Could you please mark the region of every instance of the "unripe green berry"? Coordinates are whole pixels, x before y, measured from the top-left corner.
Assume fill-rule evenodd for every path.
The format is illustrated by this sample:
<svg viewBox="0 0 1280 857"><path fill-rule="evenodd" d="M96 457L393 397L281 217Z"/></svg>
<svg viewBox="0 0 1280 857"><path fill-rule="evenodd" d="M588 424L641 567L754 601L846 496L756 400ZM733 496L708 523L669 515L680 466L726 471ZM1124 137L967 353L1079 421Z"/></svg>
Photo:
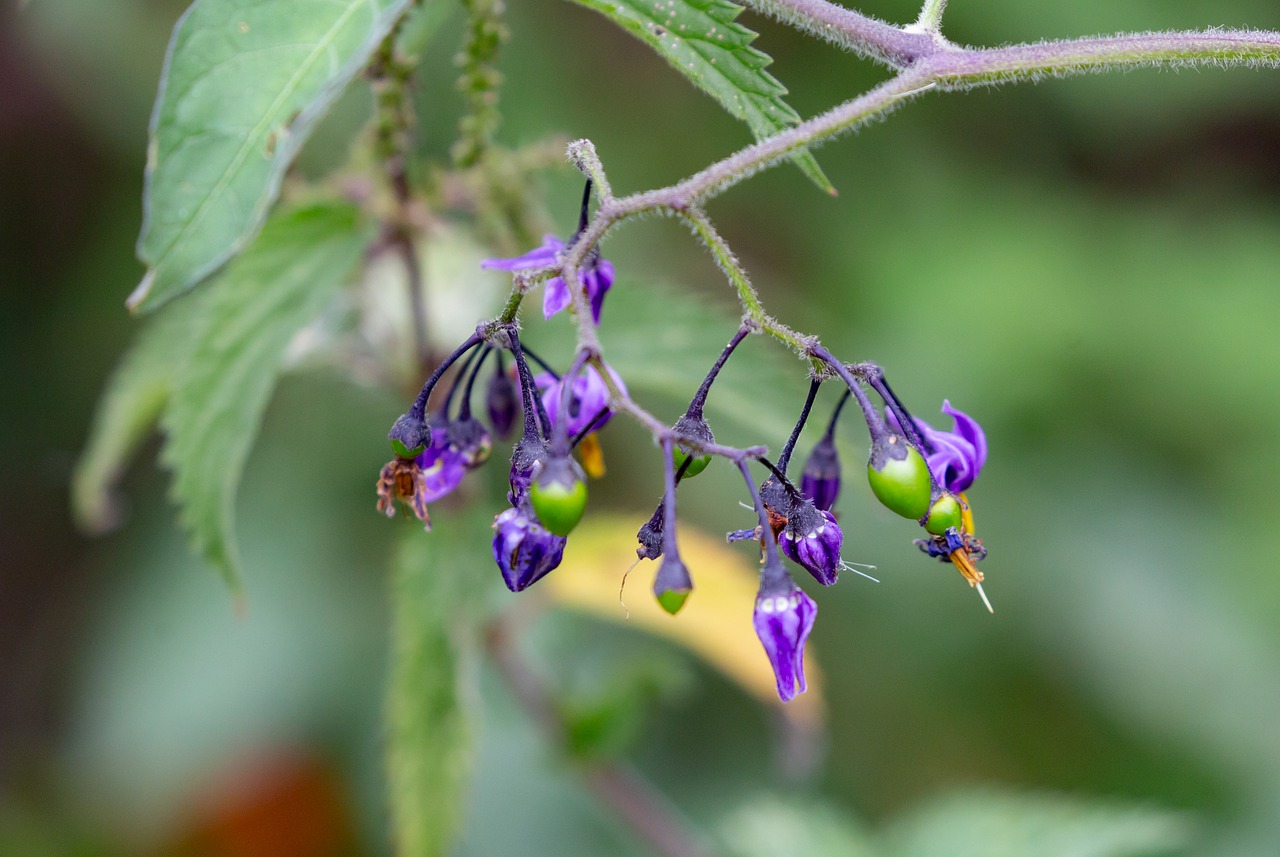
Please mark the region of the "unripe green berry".
<svg viewBox="0 0 1280 857"><path fill-rule="evenodd" d="M582 518L587 501L587 488L579 468L572 459L552 460L539 475L534 478L529 490L530 501L534 511L543 527L554 535L567 536Z"/></svg>
<svg viewBox="0 0 1280 857"><path fill-rule="evenodd" d="M868 479L874 494L883 505L901 516L917 520L924 517L929 510L932 491L931 478L928 466L923 457L900 436L890 435L887 439L874 444L868 466Z"/></svg>
<svg viewBox="0 0 1280 857"><path fill-rule="evenodd" d="M404 459L413 459L422 454L425 450L425 445L419 445L412 449L407 448L403 441L397 438L390 438L390 445L394 455L399 458Z"/></svg>
<svg viewBox="0 0 1280 857"><path fill-rule="evenodd" d="M677 445L673 451L673 462L676 472L679 472L685 461L691 459L689 464L684 473L683 478L691 478L703 472L711 461L710 454L694 456Z"/></svg>
<svg viewBox="0 0 1280 857"><path fill-rule="evenodd" d="M934 535L941 536L946 534L948 528L962 529L962 508L960 500L952 493L943 493L930 507L925 525L926 531Z"/></svg>
<svg viewBox="0 0 1280 857"><path fill-rule="evenodd" d="M686 602L691 590L687 589L669 589L656 594L656 599L663 610L673 616L677 614Z"/></svg>

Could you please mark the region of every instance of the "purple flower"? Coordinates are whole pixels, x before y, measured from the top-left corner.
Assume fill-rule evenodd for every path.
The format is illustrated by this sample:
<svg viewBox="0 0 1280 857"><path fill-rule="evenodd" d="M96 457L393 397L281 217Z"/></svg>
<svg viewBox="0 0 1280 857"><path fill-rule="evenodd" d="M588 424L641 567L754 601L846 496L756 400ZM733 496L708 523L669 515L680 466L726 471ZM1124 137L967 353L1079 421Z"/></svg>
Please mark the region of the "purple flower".
<svg viewBox="0 0 1280 857"><path fill-rule="evenodd" d="M779 547L787 557L803 567L823 586L830 586L836 582L841 565L840 554L843 539L842 532L833 515L828 511L816 509L808 503L797 503L793 508L786 525L779 536Z"/></svg>
<svg viewBox="0 0 1280 857"><path fill-rule="evenodd" d="M592 431L597 431L604 427L612 417L612 411L607 410L609 399L609 389L594 366L588 365L575 378L572 386L573 393L568 406L567 436L574 437L591 423ZM563 379L558 381L547 371L536 376L534 381L540 392L545 409L553 427L559 418L561 393L564 385ZM626 387L619 375L610 367L606 367L614 383L625 393ZM604 409L604 415L592 424L592 419Z"/></svg>
<svg viewBox="0 0 1280 857"><path fill-rule="evenodd" d="M599 323L604 296L610 288L615 278L614 266L607 260L600 258L598 253L592 253L579 271L579 280L590 303L594 320ZM547 267L556 264L566 244L554 235L549 234L544 236L542 245L518 257L502 259L486 259L480 264L483 268L505 270L512 272ZM545 284L543 309L544 317L549 318L572 304L572 297L562 277L555 277Z"/></svg>
<svg viewBox="0 0 1280 857"><path fill-rule="evenodd" d="M803 651L816 617L817 607L814 601L797 587L783 571L782 576L773 578L773 585L763 583L756 602L753 620L755 629L775 672L779 697L784 702L790 701L799 692L804 692L807 687L804 674Z"/></svg>
<svg viewBox="0 0 1280 857"><path fill-rule="evenodd" d="M968 489L977 478L987 458L987 445L985 434L978 422L966 414L950 406L949 401L945 400L941 412L953 418L953 427L951 431L939 431L917 417L913 420L927 443L933 447L933 452L925 456L931 473L938 484L954 493L960 493ZM891 412L886 415L895 428L900 428L895 416Z"/></svg>
<svg viewBox="0 0 1280 857"><path fill-rule="evenodd" d="M510 508L496 516L494 524L493 556L509 589L518 593L533 584L559 565L567 539L552 534L542 527L534 515L521 508Z"/></svg>
<svg viewBox="0 0 1280 857"><path fill-rule="evenodd" d="M424 504L434 502L453 491L461 482L467 471L467 455L451 437L450 426L435 421L433 427L431 444L415 459L421 474L421 487L418 499Z"/></svg>
<svg viewBox="0 0 1280 857"><path fill-rule="evenodd" d="M813 502L814 506L821 511L829 511L834 505L839 495L841 484L841 467L837 451L832 437L829 433L814 447L804 465L800 486L802 495Z"/></svg>

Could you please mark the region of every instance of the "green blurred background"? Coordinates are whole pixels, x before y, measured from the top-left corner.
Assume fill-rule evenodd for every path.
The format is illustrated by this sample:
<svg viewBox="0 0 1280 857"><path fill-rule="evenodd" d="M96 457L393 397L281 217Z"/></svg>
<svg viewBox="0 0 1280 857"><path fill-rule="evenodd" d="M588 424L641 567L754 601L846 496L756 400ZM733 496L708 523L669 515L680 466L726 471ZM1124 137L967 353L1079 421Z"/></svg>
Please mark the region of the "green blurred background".
<svg viewBox="0 0 1280 857"><path fill-rule="evenodd" d="M864 839L904 854L1041 854L1036 835L964 851L964 820L1031 817L1051 804L1090 819L1137 806L1131 819L1164 830L1171 854L1280 854L1280 577L1269 521L1280 520L1280 336L1280 71L1143 71L925 98L817 154L841 195L827 199L790 166L758 176L710 208L775 313L849 359L877 359L914 411L930 420L945 397L983 421L993 452L973 500L996 614L989 617L957 576L915 553L913 528L870 504L854 469L841 502L848 558L878 565L879 586L852 578L820 596L821 617L811 640L827 678L828 732L817 766L796 775L771 713L672 648L577 618L542 624L532 644L567 687L627 660L648 659L686 677L661 693L627 753L703 829L726 829L744 853L847 853ZM68 514L67 481L105 377L135 330L122 301L142 273L134 258L148 115L179 0L39 0L0 12L1 344L5 379L0 407L0 852L7 854L378 854L387 852L379 722L386 656L386 571L394 534L373 511L372 487L397 398L321 371L288 378L274 401L239 498L250 612L237 620L218 577L187 553L151 446L125 482L128 525L103 539L77 534ZM593 139L620 193L670 183L749 141L746 131L640 45L583 8L544 2L512 5L500 139L513 145L557 135ZM485 713L463 854L643 854L642 846L600 809L487 672L479 687ZM954 41L983 44L1123 30L1246 25L1280 30L1274 0L1087 0L1058 4L955 0L943 28ZM648 220L607 243L627 288L658 284L725 310L699 343L708 364L733 329L732 299L717 270L678 224ZM875 84L882 71L748 14L800 114L809 116ZM424 156L445 157L460 108L450 65L462 28L455 15L423 62L419 99ZM806 390L799 366L770 355L768 390L719 433L727 442L779 444ZM595 502L642 520L657 488L639 431L613 428L611 471ZM688 521L714 531L744 525L732 475L724 468L691 486ZM304 171L339 162L369 103L353 93L304 154ZM568 232L581 185L566 168L545 176L551 227ZM273 829L288 843L254 851L226 831ZM915 17L910 2L878 0L860 8L893 21ZM726 370L726 382L747 390L759 384L752 356ZM620 338L662 320L605 314ZM289 428L305 414L311 434L303 461ZM566 353L554 325L539 334L548 351ZM848 462L865 441L846 430ZM674 400L653 400L663 417L676 416Z"/></svg>

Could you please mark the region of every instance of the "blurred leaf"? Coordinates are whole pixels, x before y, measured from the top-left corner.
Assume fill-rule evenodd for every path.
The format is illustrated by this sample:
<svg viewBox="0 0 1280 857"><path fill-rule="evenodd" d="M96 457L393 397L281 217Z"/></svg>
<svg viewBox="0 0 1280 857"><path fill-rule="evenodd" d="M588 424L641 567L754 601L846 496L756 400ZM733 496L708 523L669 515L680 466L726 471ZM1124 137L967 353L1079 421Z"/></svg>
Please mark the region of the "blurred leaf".
<svg viewBox="0 0 1280 857"><path fill-rule="evenodd" d="M726 0L574 0L581 5L601 13L651 47L673 67L722 105L732 116L747 123L758 140L769 137L797 124L800 117L782 98L788 90L765 69L773 59L751 45L757 34L734 21L744 7ZM823 191L834 196L836 191L806 148L791 155L803 172Z"/></svg>
<svg viewBox="0 0 1280 857"><path fill-rule="evenodd" d="M737 552L721 541L687 526L681 528L680 553L696 578L696 587L678 616L671 616L659 606L649 590L653 563L643 562L635 569L640 579L627 578L631 589L620 591L624 573L635 559L635 532L648 513L634 517L597 516L580 524L566 548L561 567L541 584L558 605L635 628L672 641L694 654L762 702L779 708L790 721L810 731L820 726L823 715L823 683L812 643L806 647L805 669L809 690L785 706L779 701L774 673L756 636L752 620L759 576L750 557L750 548Z"/></svg>
<svg viewBox="0 0 1280 857"><path fill-rule="evenodd" d="M134 453L158 420L169 395L176 373L188 356L203 296L193 296L169 307L145 324L113 373L98 403L90 436L78 462L72 480L72 507L79 526L91 532L104 532L119 525L121 514L113 494L114 486Z"/></svg>
<svg viewBox="0 0 1280 857"><path fill-rule="evenodd" d="M294 2L247 4L233 0L200 0L189 9L175 27L152 120L144 198L144 222L136 252L149 269L127 302L133 310L151 310L201 281L249 243L276 197L286 169L322 116L365 63L411 0L298 0Z"/></svg>
<svg viewBox="0 0 1280 857"><path fill-rule="evenodd" d="M969 793L940 798L897 819L887 835L886 855L897 857L1128 857L1173 854L1187 846L1193 829L1185 817L1159 809L1086 801L1064 796Z"/></svg>
<svg viewBox="0 0 1280 857"><path fill-rule="evenodd" d="M820 800L800 800L763 793L747 801L727 815L720 825L721 835L736 857L775 857L787 854L804 855L808 857L876 857L880 853L869 838L851 819Z"/></svg>
<svg viewBox="0 0 1280 857"><path fill-rule="evenodd" d="M191 345L190 356L177 377L163 421L168 437L163 456L174 470L173 493L182 508L182 518L199 551L221 572L233 591L239 592L239 562L234 535L234 500L241 473L279 373L286 347L296 332L315 318L337 291L367 242L366 232L358 227L356 210L348 206L318 206L276 214L251 249L236 260L211 287L212 294L202 306L201 327ZM306 442L309 432L306 424L296 427L300 446Z"/></svg>
<svg viewBox="0 0 1280 857"><path fill-rule="evenodd" d="M477 605L485 588L478 587L470 571L490 564L485 515L469 514L439 523L428 538L416 526L395 558L392 602L394 606L391 680L387 700L387 761L396 852L399 857L427 857L449 853L462 823L473 760L471 724L474 720L475 694L464 690L475 684L478 649Z"/></svg>

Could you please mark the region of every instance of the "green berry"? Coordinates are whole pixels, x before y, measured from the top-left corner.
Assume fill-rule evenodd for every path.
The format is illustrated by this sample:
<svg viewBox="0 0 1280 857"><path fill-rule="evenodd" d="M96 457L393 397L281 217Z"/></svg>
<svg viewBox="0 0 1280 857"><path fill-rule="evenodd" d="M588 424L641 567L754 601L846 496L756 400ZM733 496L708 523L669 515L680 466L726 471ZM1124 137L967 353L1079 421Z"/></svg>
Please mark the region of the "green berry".
<svg viewBox="0 0 1280 857"><path fill-rule="evenodd" d="M711 459L711 455L693 456L682 478L692 478L705 470ZM677 474L685 461L691 458L690 453L678 446L673 451L673 463Z"/></svg>
<svg viewBox="0 0 1280 857"><path fill-rule="evenodd" d="M945 535L948 528L962 529L962 507L958 498L950 493L944 493L933 503L928 512L928 517L925 523L925 529L931 534L939 536Z"/></svg>
<svg viewBox="0 0 1280 857"><path fill-rule="evenodd" d="M554 535L567 536L582 518L587 500L587 487L583 480L577 479L568 484L558 480L535 480L530 488L530 500L534 510L542 526Z"/></svg>
<svg viewBox="0 0 1280 857"><path fill-rule="evenodd" d="M656 594L656 598L660 606L667 612L672 615L676 615L683 606L689 595L691 590L687 589L668 589Z"/></svg>
<svg viewBox="0 0 1280 857"><path fill-rule="evenodd" d="M924 517L929 510L932 491L931 477L927 464L918 451L906 443L901 436L891 435L888 439L874 445L868 465L868 479L874 494L883 505L901 516L917 520Z"/></svg>
<svg viewBox="0 0 1280 857"><path fill-rule="evenodd" d="M413 459L422 454L425 450L425 445L419 445L411 449L407 448L403 441L398 438L390 438L390 445L395 456L402 459Z"/></svg>

